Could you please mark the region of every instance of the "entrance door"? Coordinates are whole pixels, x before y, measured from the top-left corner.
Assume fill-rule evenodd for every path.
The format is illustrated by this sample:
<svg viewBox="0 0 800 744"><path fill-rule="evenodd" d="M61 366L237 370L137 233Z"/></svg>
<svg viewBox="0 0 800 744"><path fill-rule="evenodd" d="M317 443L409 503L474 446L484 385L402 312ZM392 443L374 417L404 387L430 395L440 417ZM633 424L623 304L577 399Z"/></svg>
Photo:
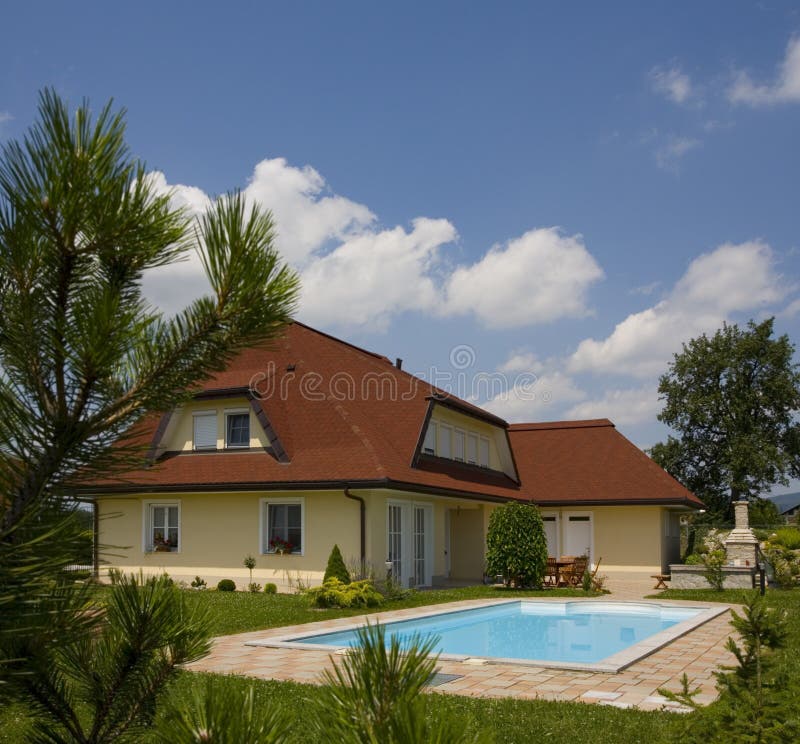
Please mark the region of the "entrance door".
<svg viewBox="0 0 800 744"><path fill-rule="evenodd" d="M543 514L542 516L547 545L548 557L558 557L560 554L559 550L558 529L558 518L557 514Z"/></svg>
<svg viewBox="0 0 800 744"><path fill-rule="evenodd" d="M388 559L392 565L392 577L401 584L408 587L432 585L433 527L433 509L431 505L408 502L393 502L388 504L387 513L387 541Z"/></svg>
<svg viewBox="0 0 800 744"><path fill-rule="evenodd" d="M563 515L565 520L564 529L564 554L578 556L587 555L591 562L593 546L593 533L592 516L590 512L568 512Z"/></svg>

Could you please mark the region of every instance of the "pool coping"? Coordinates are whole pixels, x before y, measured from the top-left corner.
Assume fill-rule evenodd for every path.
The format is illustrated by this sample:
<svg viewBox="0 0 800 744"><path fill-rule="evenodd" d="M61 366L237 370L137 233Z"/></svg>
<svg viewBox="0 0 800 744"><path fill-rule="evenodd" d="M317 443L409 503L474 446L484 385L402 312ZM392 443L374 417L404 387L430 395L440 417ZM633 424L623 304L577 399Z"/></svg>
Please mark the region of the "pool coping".
<svg viewBox="0 0 800 744"><path fill-rule="evenodd" d="M304 624L301 631L296 630L263 639L248 641L243 645L250 646L315 651L324 651L341 656L350 653L352 647L298 642L299 638L356 630L370 624L386 624L435 617L473 610L515 603L554 604L588 603L622 605L652 606L671 609L680 608L701 610L694 617L684 620L598 662L567 662L499 657L489 657L442 653L437 656L439 660L461 662L468 665L502 664L593 672L618 673L729 610L727 605L710 606L685 601L675 602L644 600L626 601L598 598L522 598L495 600L474 600L468 607L431 609L421 607L419 613L411 614L406 610L403 616L382 620L384 616L397 614L392 611L344 619L332 626L330 621ZM325 623L325 629L314 628Z"/></svg>

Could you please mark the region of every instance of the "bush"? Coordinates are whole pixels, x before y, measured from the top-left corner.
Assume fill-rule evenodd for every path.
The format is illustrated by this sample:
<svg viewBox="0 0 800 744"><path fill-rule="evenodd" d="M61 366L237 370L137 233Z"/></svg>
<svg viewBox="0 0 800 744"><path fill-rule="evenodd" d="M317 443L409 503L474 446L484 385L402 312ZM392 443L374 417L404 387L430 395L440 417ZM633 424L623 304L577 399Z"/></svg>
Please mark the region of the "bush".
<svg viewBox="0 0 800 744"><path fill-rule="evenodd" d="M217 586L217 590L223 592L234 592L236 589L236 585L234 581L229 579L223 579L218 582Z"/></svg>
<svg viewBox="0 0 800 744"><path fill-rule="evenodd" d="M328 560L326 570L324 576L323 583L332 578L337 578L341 583L348 584L352 581L344 561L340 550L338 544L334 544Z"/></svg>
<svg viewBox="0 0 800 744"><path fill-rule="evenodd" d="M267 594L276 594L277 592L277 587L275 583L266 583L264 587L264 592Z"/></svg>
<svg viewBox="0 0 800 744"><path fill-rule="evenodd" d="M346 584L335 578L331 578L323 582L322 586L310 589L306 592L316 607L325 608L376 607L382 603L383 597L375 588L371 581L363 580Z"/></svg>
<svg viewBox="0 0 800 744"><path fill-rule="evenodd" d="M248 585L248 591L252 593L260 593L261 591L261 586L259 583L251 582Z"/></svg>
<svg viewBox="0 0 800 744"><path fill-rule="evenodd" d="M539 510L532 504L520 502L509 502L493 511L490 518L487 536L487 572L491 575L503 575L506 584L512 583L516 588L527 586L541 587L547 561L547 547L543 524Z"/></svg>
<svg viewBox="0 0 800 744"><path fill-rule="evenodd" d="M703 557L702 561L705 566L704 576L712 588L717 591L722 591L724 587L724 574L723 567L726 561L726 554L724 550L713 550Z"/></svg>
<svg viewBox="0 0 800 744"><path fill-rule="evenodd" d="M207 582L197 575L191 583L191 587L195 589L207 589Z"/></svg>
<svg viewBox="0 0 800 744"><path fill-rule="evenodd" d="M796 550L800 549L800 530L790 527L778 529L774 535L770 538L770 542L780 545L790 550Z"/></svg>
<svg viewBox="0 0 800 744"><path fill-rule="evenodd" d="M703 555L696 553L692 553L694 554L687 555L684 560L684 565L699 565L703 564Z"/></svg>

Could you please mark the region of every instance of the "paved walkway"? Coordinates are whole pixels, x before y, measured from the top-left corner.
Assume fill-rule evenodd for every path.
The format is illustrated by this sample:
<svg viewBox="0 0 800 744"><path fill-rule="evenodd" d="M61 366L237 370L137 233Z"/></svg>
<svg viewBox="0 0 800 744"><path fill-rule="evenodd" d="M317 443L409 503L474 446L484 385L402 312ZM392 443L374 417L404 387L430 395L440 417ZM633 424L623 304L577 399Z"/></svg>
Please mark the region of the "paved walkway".
<svg viewBox="0 0 800 744"><path fill-rule="evenodd" d="M618 673L586 672L509 664L475 663L471 661L440 660L438 672L456 677L432 690L469 696L584 701L625 708L635 706L641 709L675 708L657 693L659 686L679 690L681 674L688 674L692 687L700 686L702 691L697 700L702 703L711 702L716 696L713 673L719 665L731 663L733 656L723 647L730 632L730 613L726 612ZM341 658L320 650L256 647L244 645L249 641L262 640L294 633L309 633L307 624L246 633L216 638L210 656L188 666L191 670L245 675L258 678L313 683L319 681L320 673ZM608 599L636 599L653 592L651 580L611 577L607 586L612 592ZM385 622L401 619L417 613L419 608L386 612L369 616L373 621L378 618ZM335 629L359 619L352 617L313 623L314 630L324 631ZM481 604L480 600L453 603L447 606L456 609Z"/></svg>

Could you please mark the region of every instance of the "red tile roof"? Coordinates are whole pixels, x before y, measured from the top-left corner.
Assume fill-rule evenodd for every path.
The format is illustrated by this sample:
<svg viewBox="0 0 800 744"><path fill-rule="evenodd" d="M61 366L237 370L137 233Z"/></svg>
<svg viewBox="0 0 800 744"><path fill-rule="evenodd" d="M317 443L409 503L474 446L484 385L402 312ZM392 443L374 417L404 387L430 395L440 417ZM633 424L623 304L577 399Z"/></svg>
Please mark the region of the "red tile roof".
<svg viewBox="0 0 800 744"><path fill-rule="evenodd" d="M531 499L541 503L628 502L700 504L697 500L605 421L517 425L508 427L522 485L503 474L436 458L423 457L412 467L429 407L446 393L395 367L390 360L295 322L272 344L243 351L225 371L203 385L199 395L252 387L263 394L259 402L290 461L280 462L268 452L166 453L154 466L132 472L113 482L94 482L87 490L98 493L120 490L133 491L320 488L346 485L368 487L384 486L494 500ZM468 402L449 396L451 404L466 413L504 427L507 423ZM154 418L146 423L154 434L158 423Z"/></svg>
<svg viewBox="0 0 800 744"><path fill-rule="evenodd" d="M702 508L701 501L616 430L613 423L607 419L509 425L509 434L523 488L530 489L536 502L540 504L578 504L607 503L612 500L630 504L641 503L685 504Z"/></svg>

